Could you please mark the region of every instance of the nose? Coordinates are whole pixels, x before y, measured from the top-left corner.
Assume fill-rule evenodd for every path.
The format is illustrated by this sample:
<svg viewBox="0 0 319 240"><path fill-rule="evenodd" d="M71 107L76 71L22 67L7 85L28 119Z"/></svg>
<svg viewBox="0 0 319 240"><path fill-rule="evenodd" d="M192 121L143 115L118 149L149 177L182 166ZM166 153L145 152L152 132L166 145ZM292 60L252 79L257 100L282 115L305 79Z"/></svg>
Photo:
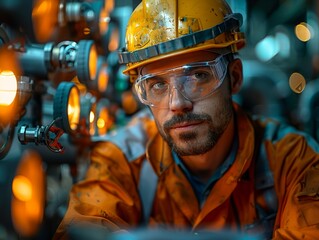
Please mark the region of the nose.
<svg viewBox="0 0 319 240"><path fill-rule="evenodd" d="M179 90L174 86L173 86L170 92L170 96L169 107L171 111L180 111L182 112L189 111L193 108L193 104L189 99L185 98Z"/></svg>

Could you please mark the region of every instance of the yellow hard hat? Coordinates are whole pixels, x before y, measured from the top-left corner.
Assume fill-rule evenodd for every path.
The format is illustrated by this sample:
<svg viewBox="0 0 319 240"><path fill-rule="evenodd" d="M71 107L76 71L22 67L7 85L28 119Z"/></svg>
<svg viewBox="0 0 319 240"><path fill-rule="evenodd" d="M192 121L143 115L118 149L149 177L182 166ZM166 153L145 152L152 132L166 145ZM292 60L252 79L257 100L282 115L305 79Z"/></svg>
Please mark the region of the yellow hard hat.
<svg viewBox="0 0 319 240"><path fill-rule="evenodd" d="M137 68L152 62L169 57L191 52L212 48L221 49L226 48L235 53L245 45L245 41L244 34L239 31L242 21L242 15L238 13L233 13L229 6L225 0L143 0L136 8L133 12L128 23L126 31L126 47L119 51L119 63L128 65L123 73L130 75L133 82L138 73Z"/></svg>

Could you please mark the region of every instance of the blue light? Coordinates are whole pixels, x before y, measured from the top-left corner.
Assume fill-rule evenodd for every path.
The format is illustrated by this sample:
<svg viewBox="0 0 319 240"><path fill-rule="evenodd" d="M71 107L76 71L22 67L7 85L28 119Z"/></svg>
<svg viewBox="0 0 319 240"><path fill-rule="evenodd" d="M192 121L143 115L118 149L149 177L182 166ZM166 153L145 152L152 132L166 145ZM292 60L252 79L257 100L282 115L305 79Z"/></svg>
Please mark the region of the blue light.
<svg viewBox="0 0 319 240"><path fill-rule="evenodd" d="M274 57L279 51L279 47L278 43L274 37L272 36L268 36L258 43L255 48L255 51L258 58L263 61L268 61Z"/></svg>
<svg viewBox="0 0 319 240"><path fill-rule="evenodd" d="M255 48L255 52L257 56L260 60L265 61L265 62L270 60L277 56L284 58L288 58L290 54L290 49L291 47L289 38L285 33L281 32L277 32L274 36L268 36L262 40L257 44Z"/></svg>

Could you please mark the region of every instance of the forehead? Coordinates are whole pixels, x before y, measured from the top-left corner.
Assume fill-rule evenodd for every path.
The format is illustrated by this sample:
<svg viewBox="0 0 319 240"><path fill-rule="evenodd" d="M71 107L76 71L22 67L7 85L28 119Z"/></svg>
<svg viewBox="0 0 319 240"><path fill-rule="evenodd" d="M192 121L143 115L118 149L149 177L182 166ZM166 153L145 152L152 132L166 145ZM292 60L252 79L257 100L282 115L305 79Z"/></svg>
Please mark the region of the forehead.
<svg viewBox="0 0 319 240"><path fill-rule="evenodd" d="M188 53L183 55L175 56L170 58L164 59L159 60L148 64L139 69L139 72L144 75L146 74L153 73L170 69L194 62L213 61L217 56L218 58L218 54L208 51L196 51L198 52Z"/></svg>

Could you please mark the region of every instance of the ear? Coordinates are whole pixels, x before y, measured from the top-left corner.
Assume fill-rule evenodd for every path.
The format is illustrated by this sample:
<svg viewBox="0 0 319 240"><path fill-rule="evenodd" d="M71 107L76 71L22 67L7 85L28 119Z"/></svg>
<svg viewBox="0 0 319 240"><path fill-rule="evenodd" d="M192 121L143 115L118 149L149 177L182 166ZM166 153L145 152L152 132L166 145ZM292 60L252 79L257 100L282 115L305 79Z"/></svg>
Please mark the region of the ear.
<svg viewBox="0 0 319 240"><path fill-rule="evenodd" d="M235 59L230 63L229 64L229 72L231 88L231 93L234 94L238 93L241 88L243 82L243 78L242 61L239 59Z"/></svg>

